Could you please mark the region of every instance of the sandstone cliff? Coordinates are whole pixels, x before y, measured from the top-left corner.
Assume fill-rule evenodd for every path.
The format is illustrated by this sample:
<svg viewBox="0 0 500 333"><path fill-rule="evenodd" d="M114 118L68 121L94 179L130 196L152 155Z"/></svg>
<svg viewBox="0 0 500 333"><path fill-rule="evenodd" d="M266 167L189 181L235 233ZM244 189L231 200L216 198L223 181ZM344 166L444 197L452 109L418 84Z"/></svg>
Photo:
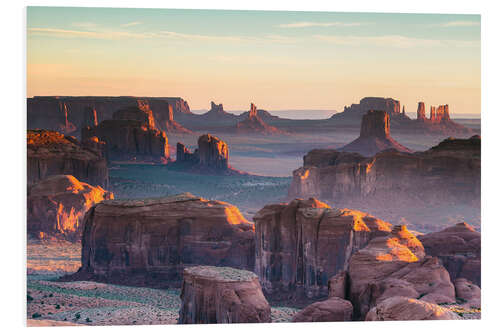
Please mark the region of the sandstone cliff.
<svg viewBox="0 0 500 333"><path fill-rule="evenodd" d="M116 200L104 201L91 208L85 216L82 243L82 266L78 273L67 279L88 279L121 284L155 287L179 286L184 268L197 265L227 266L253 271L255 259L255 246L253 225L242 216L237 207L223 202L206 200L189 194L176 195L178 196L153 199L120 201Z"/></svg>
<svg viewBox="0 0 500 333"><path fill-rule="evenodd" d="M324 203L312 198L308 200L294 200L287 205L283 204L267 205L254 216L256 245L256 264L255 271L259 277L264 290L269 297L275 298L304 297L315 298L328 295L328 279L342 270L347 269L347 264L352 254L367 244L372 237L384 235L390 232L390 224L362 212L346 209L333 209Z"/></svg>
<svg viewBox="0 0 500 333"><path fill-rule="evenodd" d="M104 200L113 199L113 193L103 190L100 186L94 187L86 183L78 181L76 178L70 175L54 175L46 178L33 185L28 187L27 200L27 229L29 235L37 238L58 237L73 241L80 240L83 228L83 218L86 212L94 205Z"/></svg>
<svg viewBox="0 0 500 333"><path fill-rule="evenodd" d="M164 132L155 128L155 120L148 104L139 101L137 105L123 108L113 113L112 120L105 120L95 127L86 127L82 129L82 140L87 140L92 137L96 137L101 141L106 142L106 153L109 160L119 160L163 163L167 162L169 158L168 139Z"/></svg>
<svg viewBox="0 0 500 333"><path fill-rule="evenodd" d="M403 152L410 152L410 150L397 142L390 136L390 118L387 112L370 110L363 116L361 124L360 136L354 141L339 149L339 151L355 152L367 156L372 156L381 151L389 149L394 149Z"/></svg>
<svg viewBox="0 0 500 333"><path fill-rule="evenodd" d="M52 175L72 175L81 181L104 188L108 188L108 170L106 160L97 152L78 142L75 138L66 136L57 132L41 130L28 130L27 135L27 185L35 183Z"/></svg>

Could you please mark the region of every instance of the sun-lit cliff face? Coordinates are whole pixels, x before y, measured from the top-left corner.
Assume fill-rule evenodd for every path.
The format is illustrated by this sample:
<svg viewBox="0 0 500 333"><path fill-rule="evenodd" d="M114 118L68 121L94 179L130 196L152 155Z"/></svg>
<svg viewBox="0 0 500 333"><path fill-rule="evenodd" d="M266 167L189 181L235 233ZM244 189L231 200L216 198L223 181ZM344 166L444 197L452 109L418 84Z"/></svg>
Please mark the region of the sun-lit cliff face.
<svg viewBox="0 0 500 333"><path fill-rule="evenodd" d="M49 177L33 185L28 188L28 233L37 238L56 237L71 240L78 240L81 236L84 215L92 206L104 200L113 199L114 197L113 193L103 190L100 186L95 187L85 183L81 182L71 175L58 175Z"/></svg>

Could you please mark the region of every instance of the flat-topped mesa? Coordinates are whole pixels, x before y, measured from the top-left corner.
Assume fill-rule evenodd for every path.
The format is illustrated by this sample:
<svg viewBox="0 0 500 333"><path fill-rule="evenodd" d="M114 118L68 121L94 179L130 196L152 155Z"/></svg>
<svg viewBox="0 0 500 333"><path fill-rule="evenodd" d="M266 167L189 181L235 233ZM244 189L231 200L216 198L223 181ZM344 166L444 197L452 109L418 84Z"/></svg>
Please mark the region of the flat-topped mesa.
<svg viewBox="0 0 500 333"><path fill-rule="evenodd" d="M99 141L106 142L106 155L110 160L121 161L132 161L162 163L166 163L169 159L168 139L164 131L156 129L154 118L147 102L138 99L135 105L131 105L123 108L113 113L112 119L103 121L96 127L86 127L82 128L82 140L87 140L93 137L97 137Z"/></svg>
<svg viewBox="0 0 500 333"><path fill-rule="evenodd" d="M307 200L296 199L287 204L275 204L267 205L255 215L256 263L255 271L259 277L266 294L273 299L300 298L304 297L311 298L323 297L328 295L328 279L347 268L347 264L352 254L367 244L372 238L387 235L391 230L390 224L360 211L332 208L320 201L311 198Z"/></svg>
<svg viewBox="0 0 500 333"><path fill-rule="evenodd" d="M255 260L255 245L253 225L243 217L238 208L225 202L204 199L185 193L176 196L137 200L111 200L103 201L91 208L85 217L82 241L82 268L74 275L66 279L85 279L138 286L158 287L179 286L184 268L196 265L226 266L253 271Z"/></svg>
<svg viewBox="0 0 500 333"><path fill-rule="evenodd" d="M238 323L252 323L271 322L271 309L263 294L258 278L253 272L226 267L202 266L195 266L184 269L182 288L180 297L182 302L179 314L179 324Z"/></svg>
<svg viewBox="0 0 500 333"><path fill-rule="evenodd" d="M109 183L107 161L102 155L99 150L92 149L85 144L77 141L74 137L66 136L60 133L54 131L40 130L27 130L27 184L32 184L53 175L72 175L83 181L92 185L107 188Z"/></svg>
<svg viewBox="0 0 500 333"><path fill-rule="evenodd" d="M86 126L94 127L98 125L98 121L96 109L95 108L91 106L87 106L84 110L83 114L82 127L88 127Z"/></svg>
<svg viewBox="0 0 500 333"><path fill-rule="evenodd" d="M387 112L384 111L370 110L363 116L361 126L360 135L357 139L338 150L358 153L367 156L372 156L381 151L389 149L394 149L403 152L410 152L410 150L397 142L390 136L390 118Z"/></svg>
<svg viewBox="0 0 500 333"><path fill-rule="evenodd" d="M400 114L400 101L391 98L375 97L365 97L360 100L359 104L353 104L350 106L344 106L344 111L340 114L336 114L331 117L334 118L346 116L351 115L356 115L360 117L368 111L371 110L381 110L387 112L390 116Z"/></svg>

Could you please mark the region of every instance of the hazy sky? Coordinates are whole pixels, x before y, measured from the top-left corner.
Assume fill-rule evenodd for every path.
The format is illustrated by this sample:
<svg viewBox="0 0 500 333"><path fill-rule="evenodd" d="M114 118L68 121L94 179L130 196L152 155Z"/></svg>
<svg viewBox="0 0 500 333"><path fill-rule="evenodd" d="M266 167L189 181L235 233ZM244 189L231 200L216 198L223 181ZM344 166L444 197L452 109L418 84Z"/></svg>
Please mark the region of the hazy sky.
<svg viewBox="0 0 500 333"><path fill-rule="evenodd" d="M480 15L452 15L245 11L89 8L29 7L27 15L27 95L96 95L179 96L185 98L193 109L207 109L211 100L222 103L227 110L247 110L251 101L263 109L325 109L342 111L344 105L350 105L366 95L398 98L408 111L416 111L418 101L425 101L428 110L429 105L449 104L452 113L480 113Z"/></svg>

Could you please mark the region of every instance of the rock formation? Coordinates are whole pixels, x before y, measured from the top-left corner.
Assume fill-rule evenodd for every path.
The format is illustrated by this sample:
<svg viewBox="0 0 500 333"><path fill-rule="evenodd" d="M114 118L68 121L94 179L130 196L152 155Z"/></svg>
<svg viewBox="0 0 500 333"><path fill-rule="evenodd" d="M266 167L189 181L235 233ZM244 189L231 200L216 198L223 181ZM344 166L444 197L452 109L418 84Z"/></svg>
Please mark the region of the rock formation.
<svg viewBox="0 0 500 333"><path fill-rule="evenodd" d="M112 114L116 111L131 105L138 104L138 101L143 101L149 105L157 122L157 127L161 130L165 131L163 120L168 119L168 105L172 107L174 115L178 118L193 116L186 101L178 97L129 97L125 96L117 97L92 96L86 97L56 96L44 97L37 96L27 99L27 121L28 129L41 129L56 130L66 134L70 133L77 136L81 133L81 129L89 125L83 119L85 118L89 108L94 109L98 120L107 120L112 119Z"/></svg>
<svg viewBox="0 0 500 333"><path fill-rule="evenodd" d="M297 313L293 318L291 322L325 322L348 321L352 320L353 308L351 303L347 300L336 297L332 297L324 301L313 303Z"/></svg>
<svg viewBox="0 0 500 333"><path fill-rule="evenodd" d="M346 209L333 209L318 200L312 198L308 200L294 200L288 204L277 204L267 205L254 216L256 237L256 265L255 270L267 295L273 298L307 297L314 298L328 295L328 279L340 271L345 270L352 254L365 245L374 237L384 235L390 232L390 224L362 212Z"/></svg>
<svg viewBox="0 0 500 333"><path fill-rule="evenodd" d="M251 102L250 110L246 119L239 121L236 125L235 132L243 134L249 134L280 135L287 133L273 126L266 124L259 116L257 111L257 107Z"/></svg>
<svg viewBox="0 0 500 333"><path fill-rule="evenodd" d="M177 143L177 149L175 167L183 171L212 174L224 174L228 175L235 174L243 174L243 173L230 167L229 162L229 156L228 145L222 140L210 134L204 134L198 138L198 147L194 152L190 152L188 148L182 143Z"/></svg>
<svg viewBox="0 0 500 333"><path fill-rule="evenodd" d="M271 309L262 292L257 276L252 272L228 267L196 266L184 269L181 296L181 307L179 315L179 324L238 323L262 323L271 322Z"/></svg>
<svg viewBox="0 0 500 333"><path fill-rule="evenodd" d="M104 190L99 186L95 187L83 182L78 181L76 178L70 175L54 175L46 178L33 185L28 187L27 200L27 227L29 235L38 238L43 238L52 236L64 238L73 241L81 239L83 224L83 218L86 212L94 205L104 200L113 199L113 193Z"/></svg>
<svg viewBox="0 0 500 333"><path fill-rule="evenodd" d="M52 175L72 175L81 181L88 183L95 186L108 187L108 170L106 160L96 152L79 143L75 138L66 136L57 132L42 130L28 130L27 135L27 185L35 183Z"/></svg>
<svg viewBox="0 0 500 333"><path fill-rule="evenodd" d="M481 289L470 281L463 278L459 278L454 281L456 294L456 298L461 302L465 302L465 307L470 307L481 308Z"/></svg>
<svg viewBox="0 0 500 333"><path fill-rule="evenodd" d="M88 211L85 217L82 241L82 265L79 271L68 279L88 279L106 282L140 286L159 287L178 286L181 280L183 269L195 265L227 266L253 271L255 259L255 245L253 225L243 217L237 207L223 202L207 200L188 194L169 197L139 200L116 200L104 201L96 205Z"/></svg>
<svg viewBox="0 0 500 333"><path fill-rule="evenodd" d="M383 301L376 306L372 308L366 316L366 321L388 321L403 320L407 321L412 320L456 320L460 317L450 310L438 305L419 300L400 296L389 298Z"/></svg>
<svg viewBox="0 0 500 333"><path fill-rule="evenodd" d="M304 156L304 166L293 172L293 180L289 189L289 198L315 197L321 200L350 206L354 203L362 202L374 206L382 206L386 209L398 209L409 204L420 205L424 208L428 205L450 205L451 210L456 203L474 207L480 207L481 139L477 135L468 139L447 139L436 146L424 152L418 152L411 154L394 151L381 152L370 158L365 158L355 153L340 152L333 150L313 150Z"/></svg>
<svg viewBox="0 0 500 333"><path fill-rule="evenodd" d="M460 278L464 278L481 287L481 235L472 227L466 223L458 223L456 226L450 227L438 232L430 233L418 237L424 246L427 254L438 257L448 271L452 280Z"/></svg>
<svg viewBox="0 0 500 333"><path fill-rule="evenodd" d="M162 163L166 163L169 158L168 140L165 133L155 128L155 121L152 112L147 104L139 100L137 106L130 106L119 110L114 113L111 120L105 120L95 127L86 127L82 129L82 140L87 140L94 136L106 143L107 157L111 160L127 160Z"/></svg>
<svg viewBox="0 0 500 333"><path fill-rule="evenodd" d="M156 116L157 127L167 133L184 134L190 134L193 132L188 129L184 127L176 121L174 119L174 112L172 106L168 103L164 106L166 110L160 114Z"/></svg>
<svg viewBox="0 0 500 333"><path fill-rule="evenodd" d="M90 106L89 106L84 109L83 116L83 118L81 126L83 128L88 126L93 127L97 126L98 125L98 121L96 109Z"/></svg>
<svg viewBox="0 0 500 333"><path fill-rule="evenodd" d="M389 149L394 149L403 152L410 152L410 150L397 142L390 136L390 116L384 111L377 111L369 110L362 118L360 136L355 140L347 145L338 150L341 151L355 152L367 156L372 156L381 151Z"/></svg>
<svg viewBox="0 0 500 333"><path fill-rule="evenodd" d="M422 120L426 119L426 117L425 112L426 114L425 104L424 102L420 102L418 103L417 114L417 120Z"/></svg>
<svg viewBox="0 0 500 333"><path fill-rule="evenodd" d="M367 246L352 255L347 272L349 280L348 296L354 307L354 317L362 319L370 309L385 299L395 296L402 296L419 299L423 301L434 303L455 302L455 290L448 273L435 257L426 257L424 247L416 237L403 226L396 226L389 235L375 238L369 242Z"/></svg>

